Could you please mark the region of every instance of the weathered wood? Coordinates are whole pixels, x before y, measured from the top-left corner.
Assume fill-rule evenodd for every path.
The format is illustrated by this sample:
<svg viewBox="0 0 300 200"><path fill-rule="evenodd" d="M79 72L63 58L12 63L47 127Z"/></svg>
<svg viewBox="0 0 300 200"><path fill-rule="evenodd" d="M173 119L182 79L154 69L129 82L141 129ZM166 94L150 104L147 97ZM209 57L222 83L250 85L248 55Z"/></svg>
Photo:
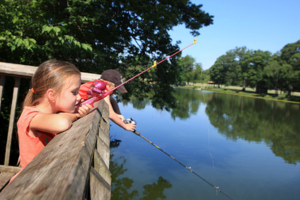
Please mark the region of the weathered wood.
<svg viewBox="0 0 300 200"><path fill-rule="evenodd" d="M21 168L20 167L8 166L0 165L0 173L15 173L19 172Z"/></svg>
<svg viewBox="0 0 300 200"><path fill-rule="evenodd" d="M86 116L74 122L70 129L56 136L33 160L0 194L0 199L28 199L32 200L37 199L54 199L58 200L63 199L83 199L85 194L86 186L91 186L90 191L94 190L99 191L106 190L106 199L110 199L110 182L109 185L106 181L93 185L89 185L88 181L93 182L94 178L88 176L96 173L90 172L91 166L96 144L96 140L99 130L99 124L103 116L105 120L108 120L108 116L103 115L102 110L108 110L108 105L102 100L99 104L98 109ZM100 175L96 175L98 181Z"/></svg>
<svg viewBox="0 0 300 200"><path fill-rule="evenodd" d="M108 167L105 162L101 156L98 151L94 151L94 168L106 182L110 184L111 182L111 174Z"/></svg>
<svg viewBox="0 0 300 200"><path fill-rule="evenodd" d="M0 74L0 114L1 112L1 107L2 99L3 91L5 80L5 76Z"/></svg>
<svg viewBox="0 0 300 200"><path fill-rule="evenodd" d="M111 196L111 187L99 174L94 168L91 168L90 173L90 191L91 199L96 200L109 200Z"/></svg>
<svg viewBox="0 0 300 200"><path fill-rule="evenodd" d="M21 168L20 167L16 167L0 165L0 192L4 186L8 183L12 176L19 172Z"/></svg>
<svg viewBox="0 0 300 200"><path fill-rule="evenodd" d="M32 66L17 64L0 62L0 74L5 74L11 76L16 76L26 78L31 78L35 72L37 68L36 66ZM97 79L98 79L102 76L100 74L96 74L81 72L81 78L82 82L86 82L91 81Z"/></svg>
<svg viewBox="0 0 300 200"><path fill-rule="evenodd" d="M104 139L109 142L108 143L109 145L110 139L109 137L103 137L104 133L102 134L101 133L99 138L99 136L97 138L97 151L102 158L106 161L105 164L108 168L109 167L110 151L110 149L106 142L103 141L100 137L102 136L102 138L106 138Z"/></svg>
<svg viewBox="0 0 300 200"><path fill-rule="evenodd" d="M15 78L15 83L13 93L13 97L11 107L10 117L9 124L7 140L6 146L5 157L4 165L9 165L10 156L11 144L13 130L14 124L15 113L16 109L18 94L20 83L20 78L18 77Z"/></svg>

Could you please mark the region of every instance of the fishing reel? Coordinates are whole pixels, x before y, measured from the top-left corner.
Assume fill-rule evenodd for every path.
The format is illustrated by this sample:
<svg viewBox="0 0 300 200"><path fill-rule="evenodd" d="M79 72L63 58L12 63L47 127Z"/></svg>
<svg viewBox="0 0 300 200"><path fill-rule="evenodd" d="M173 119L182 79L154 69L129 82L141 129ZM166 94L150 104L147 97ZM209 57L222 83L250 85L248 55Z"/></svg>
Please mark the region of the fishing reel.
<svg viewBox="0 0 300 200"><path fill-rule="evenodd" d="M132 119L134 118L129 118L123 121L125 122L123 123L128 124L138 124Z"/></svg>
<svg viewBox="0 0 300 200"><path fill-rule="evenodd" d="M100 100L105 98L107 96L113 93L113 90L111 90L107 91L106 84L106 82L102 81L96 81L96 82L92 84L90 88L88 89L87 94L92 96L93 97L83 102L82 105L86 105L88 104L93 106L91 107L94 107L94 103Z"/></svg>

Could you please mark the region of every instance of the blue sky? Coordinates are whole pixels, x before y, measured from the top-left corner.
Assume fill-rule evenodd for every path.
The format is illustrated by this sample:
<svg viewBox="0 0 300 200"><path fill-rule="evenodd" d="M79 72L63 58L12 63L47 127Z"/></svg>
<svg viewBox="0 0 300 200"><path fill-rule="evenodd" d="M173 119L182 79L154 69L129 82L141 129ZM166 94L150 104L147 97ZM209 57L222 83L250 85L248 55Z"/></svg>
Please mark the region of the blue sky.
<svg viewBox="0 0 300 200"><path fill-rule="evenodd" d="M297 42L300 38L300 0L250 0L246 1L240 0L191 0L191 2L198 5L203 4L202 10L214 16L214 21L212 25L200 29L200 34L197 38L197 43L182 52L182 56L190 55L195 58L196 62L201 63L204 70L208 69L213 65L217 58L224 54L228 51L237 47L245 46L249 49L256 50L270 51L272 53L279 51L287 44ZM170 33L174 43L179 40L181 40L180 48L187 46L193 42L194 38L190 33L190 29L185 29L184 25L174 27Z"/></svg>

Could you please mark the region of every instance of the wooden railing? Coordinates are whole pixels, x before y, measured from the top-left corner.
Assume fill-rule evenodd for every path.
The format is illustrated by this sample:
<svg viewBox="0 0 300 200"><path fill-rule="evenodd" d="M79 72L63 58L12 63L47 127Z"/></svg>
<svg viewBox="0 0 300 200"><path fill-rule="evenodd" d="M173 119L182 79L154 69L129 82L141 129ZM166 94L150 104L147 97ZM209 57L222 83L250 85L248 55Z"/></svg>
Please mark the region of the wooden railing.
<svg viewBox="0 0 300 200"><path fill-rule="evenodd" d="M51 199L59 200L64 199L110 199L111 183L111 175L109 169L109 159L110 155L109 142L109 129L108 106L102 99L97 109L88 115L74 122L70 129L56 136L26 167L0 194L0 199L28 200Z"/></svg>
<svg viewBox="0 0 300 200"><path fill-rule="evenodd" d="M111 178L109 170L109 162L110 152L109 145L110 141L109 136L109 130L108 107L104 101L100 101L98 109L86 116L74 122L70 129L56 136L34 159L17 177L15 180L3 189L0 194L0 199L110 199L110 192ZM6 76L13 76L15 79L10 116L9 126L8 130L4 165L0 166L0 188L9 180L11 176L20 170L18 167L8 166L10 155L14 121L21 78L31 78L38 67L0 62L0 112L1 110L1 102ZM100 74L81 73L82 82L94 80L100 77Z"/></svg>

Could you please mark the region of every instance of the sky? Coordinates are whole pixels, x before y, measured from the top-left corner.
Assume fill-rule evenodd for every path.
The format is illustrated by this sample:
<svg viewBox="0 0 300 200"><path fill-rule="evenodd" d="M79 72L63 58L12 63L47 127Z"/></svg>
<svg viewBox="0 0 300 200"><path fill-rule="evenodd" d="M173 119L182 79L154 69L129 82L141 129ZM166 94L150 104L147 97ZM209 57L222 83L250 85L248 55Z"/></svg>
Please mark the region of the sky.
<svg viewBox="0 0 300 200"><path fill-rule="evenodd" d="M202 4L202 10L214 16L212 25L205 26L199 30L200 34L197 38L197 43L182 51L182 56L190 55L195 59L197 63L201 63L203 70L209 69L220 56L224 55L227 51L244 46L251 50L256 50L269 51L273 54L281 50L286 45L290 43L294 43L300 40L300 0L191 0L191 2L197 5ZM186 29L184 25L174 27L170 33L174 45L179 39L181 42L180 46L181 49L194 42L194 37L190 34L190 30Z"/></svg>

